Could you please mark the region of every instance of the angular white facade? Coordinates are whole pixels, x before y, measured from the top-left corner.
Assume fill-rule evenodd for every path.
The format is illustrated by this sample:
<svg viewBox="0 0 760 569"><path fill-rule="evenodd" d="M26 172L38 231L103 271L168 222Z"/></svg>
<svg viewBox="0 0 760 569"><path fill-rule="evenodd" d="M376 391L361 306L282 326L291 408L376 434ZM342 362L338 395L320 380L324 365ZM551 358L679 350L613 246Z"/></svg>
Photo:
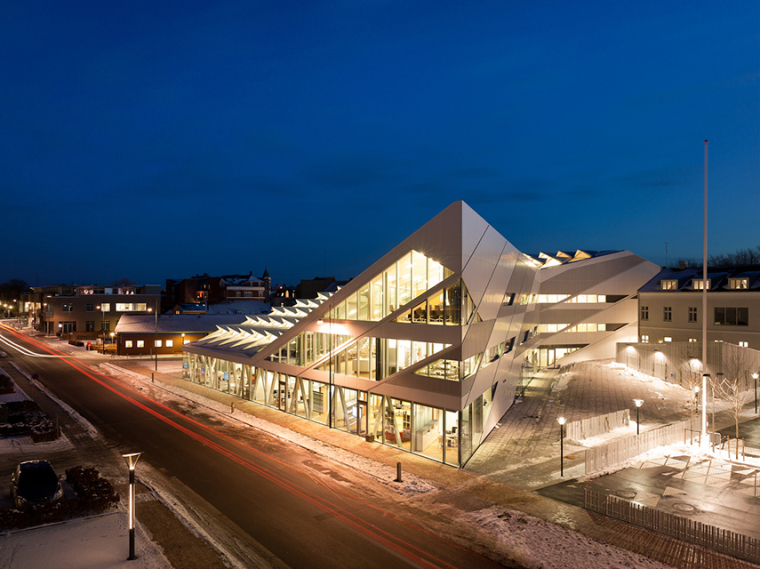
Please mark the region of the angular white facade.
<svg viewBox="0 0 760 569"><path fill-rule="evenodd" d="M530 256L523 254L463 202L455 202L336 293L228 327L184 348L187 379L319 422L457 466L463 465L512 403L519 384L541 367L582 358L615 357L615 343L636 340L636 290L660 269L630 252L584 253Z"/></svg>

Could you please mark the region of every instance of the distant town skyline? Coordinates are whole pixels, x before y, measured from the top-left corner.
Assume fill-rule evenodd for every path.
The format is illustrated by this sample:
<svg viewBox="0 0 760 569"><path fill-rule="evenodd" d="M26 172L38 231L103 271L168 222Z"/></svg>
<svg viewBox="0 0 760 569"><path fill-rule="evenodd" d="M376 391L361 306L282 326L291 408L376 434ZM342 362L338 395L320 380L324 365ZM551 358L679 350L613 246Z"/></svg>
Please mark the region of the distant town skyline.
<svg viewBox="0 0 760 569"><path fill-rule="evenodd" d="M1 283L17 277L33 284L106 284L126 277L139 284L163 284L166 278L270 271L274 283L293 283L316 276L353 277L454 201L463 200L525 254L563 250L629 250L659 265L682 258L702 259L703 140L709 139L709 254L725 254L760 245L760 4L742 0L723 5L705 1L661 3L647 0L635 3L512 3L390 2L273 3L233 1L106 4L95 2L4 3L0 8L0 44L7 55L2 86L0 169L4 200Z"/></svg>

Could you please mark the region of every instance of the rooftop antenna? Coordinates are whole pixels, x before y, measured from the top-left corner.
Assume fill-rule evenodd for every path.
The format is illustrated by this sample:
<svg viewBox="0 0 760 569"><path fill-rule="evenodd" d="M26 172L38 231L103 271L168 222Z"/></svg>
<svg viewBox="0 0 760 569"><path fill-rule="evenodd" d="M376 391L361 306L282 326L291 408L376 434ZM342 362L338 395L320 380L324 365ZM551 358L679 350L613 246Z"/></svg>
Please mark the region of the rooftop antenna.
<svg viewBox="0 0 760 569"><path fill-rule="evenodd" d="M668 268L668 246L669 242L665 242L665 268Z"/></svg>

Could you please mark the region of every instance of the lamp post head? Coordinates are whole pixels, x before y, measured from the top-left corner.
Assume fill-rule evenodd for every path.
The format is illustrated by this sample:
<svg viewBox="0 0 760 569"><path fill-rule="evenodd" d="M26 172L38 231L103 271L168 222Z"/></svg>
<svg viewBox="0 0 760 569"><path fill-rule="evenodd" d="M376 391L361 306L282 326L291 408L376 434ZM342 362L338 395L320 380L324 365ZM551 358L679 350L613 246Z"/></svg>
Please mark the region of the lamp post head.
<svg viewBox="0 0 760 569"><path fill-rule="evenodd" d="M564 425L566 422L566 417L558 417L557 420L560 425Z"/></svg>
<svg viewBox="0 0 760 569"><path fill-rule="evenodd" d="M759 376L760 375L756 372L751 374L753 378L753 379L757 380Z"/></svg>
<svg viewBox="0 0 760 569"><path fill-rule="evenodd" d="M699 385L695 385L694 388L695 393L699 393L700 389L700 386Z"/></svg>
<svg viewBox="0 0 760 569"><path fill-rule="evenodd" d="M638 408L642 406L644 402L644 400L640 399L635 399L633 400L636 407Z"/></svg>
<svg viewBox="0 0 760 569"><path fill-rule="evenodd" d="M321 326L322 325L324 324L324 321L322 317L321 317L317 320L317 324Z"/></svg>
<svg viewBox="0 0 760 569"><path fill-rule="evenodd" d="M137 451L136 453L124 454L122 455L126 462L130 471L135 470L136 465L142 453Z"/></svg>

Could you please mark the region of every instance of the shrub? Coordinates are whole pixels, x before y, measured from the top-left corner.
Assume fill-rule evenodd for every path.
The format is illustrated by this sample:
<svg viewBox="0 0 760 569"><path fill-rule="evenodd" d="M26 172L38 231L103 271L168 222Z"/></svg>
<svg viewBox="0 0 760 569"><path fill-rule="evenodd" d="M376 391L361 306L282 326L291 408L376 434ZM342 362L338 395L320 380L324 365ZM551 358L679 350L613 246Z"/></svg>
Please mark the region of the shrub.
<svg viewBox="0 0 760 569"><path fill-rule="evenodd" d="M66 479L68 484L77 495L78 506L82 513L95 512L101 512L116 504L120 499L113 486L109 481L101 477L96 468L77 466L66 471Z"/></svg>
<svg viewBox="0 0 760 569"><path fill-rule="evenodd" d="M5 437L29 434L35 443L56 440L61 435L51 419L34 401L27 400L6 403L8 414L8 423L0 425L0 436Z"/></svg>

